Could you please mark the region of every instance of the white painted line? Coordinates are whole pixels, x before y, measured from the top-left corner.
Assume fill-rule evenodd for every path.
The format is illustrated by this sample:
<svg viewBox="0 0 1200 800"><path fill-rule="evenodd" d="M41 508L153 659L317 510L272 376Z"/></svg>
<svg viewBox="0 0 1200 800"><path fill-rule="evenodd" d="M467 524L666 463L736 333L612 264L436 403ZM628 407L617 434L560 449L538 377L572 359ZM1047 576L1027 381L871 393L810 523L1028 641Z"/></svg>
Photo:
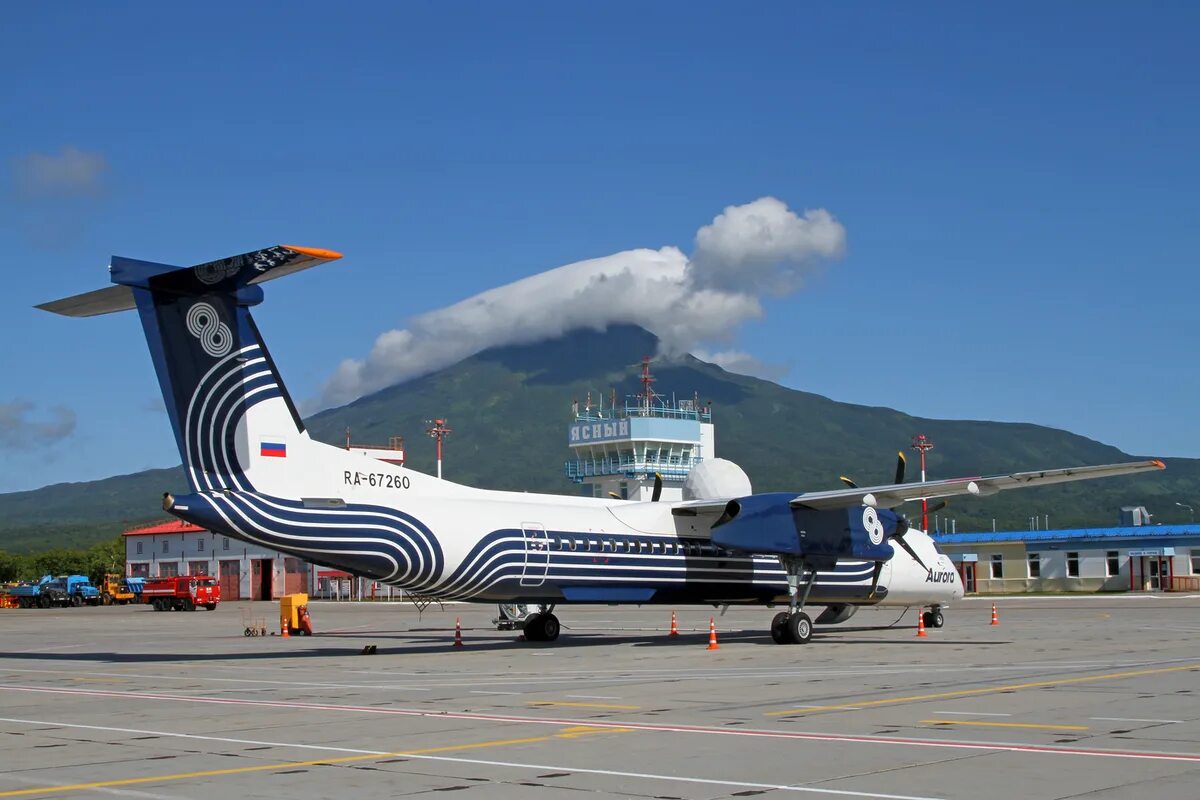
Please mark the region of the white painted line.
<svg viewBox="0 0 1200 800"><path fill-rule="evenodd" d="M532 715L462 712L434 709L378 707L196 696L189 695L23 686L0 684L0 691L115 698L127 701L144 700L312 711L321 711L504 723L561 726L587 726L592 728L629 729L648 732L798 740L820 742L865 744L1054 755L1082 756L1200 763L1200 753L1072 747L1016 742L997 742L940 738L927 738L769 729L734 728L579 718L547 717Z"/></svg>
<svg viewBox="0 0 1200 800"><path fill-rule="evenodd" d="M956 711L933 711L932 714L939 715L955 715L976 716L1009 717L1013 716L1012 714L1004 713L990 713L978 712Z"/></svg>
<svg viewBox="0 0 1200 800"><path fill-rule="evenodd" d="M529 770L566 772L648 780L654 780L755 789L760 789L850 797L877 798L881 800L941 800L931 796L913 796L789 785L697 778L689 776L626 772L557 765L534 764L424 755L295 743L252 740L225 737L55 722L8 718L0 718L0 722L34 725L49 725L81 729L221 742L225 743L315 750L362 755L394 756L415 759Z"/></svg>
<svg viewBox="0 0 1200 800"><path fill-rule="evenodd" d="M1182 720L1160 719L1121 718L1100 717L1092 717L1091 720L1127 722L1167 723L1172 724L1179 724L1187 721Z"/></svg>
<svg viewBox="0 0 1200 800"><path fill-rule="evenodd" d="M523 693L519 692L497 691L477 690L473 690L469 693L477 694L494 695L519 695Z"/></svg>

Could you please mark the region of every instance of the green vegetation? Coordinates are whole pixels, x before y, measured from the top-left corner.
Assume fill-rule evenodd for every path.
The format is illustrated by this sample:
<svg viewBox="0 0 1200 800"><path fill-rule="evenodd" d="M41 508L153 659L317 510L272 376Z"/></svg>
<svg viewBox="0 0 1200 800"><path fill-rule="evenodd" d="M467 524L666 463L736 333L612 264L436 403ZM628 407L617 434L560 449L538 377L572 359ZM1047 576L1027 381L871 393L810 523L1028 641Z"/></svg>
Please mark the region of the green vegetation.
<svg viewBox="0 0 1200 800"><path fill-rule="evenodd" d="M44 575L80 574L89 576L93 584L98 586L102 584L103 576L107 573L124 573L125 551L123 538L118 535L85 549L71 549L59 547L40 551L33 554L15 554L0 550L0 583L15 581L34 581Z"/></svg>
<svg viewBox="0 0 1200 800"><path fill-rule="evenodd" d="M562 464L570 457L565 435L573 399L608 397L612 388L620 398L637 393L640 357L657 352L656 338L637 327L616 327L605 333L578 331L553 341L488 350L436 373L389 388L308 419L309 434L320 440L341 445L348 426L356 443L384 445L392 435L405 435L409 467L434 472L434 444L425 434L428 419L446 417L454 431L446 443L445 477L462 483L500 489L571 493L579 490L563 477ZM658 391L713 401L718 455L741 464L757 491L793 491L838 487L838 475L851 475L861 485L891 482L897 449L915 457L909 446L912 435L923 431L937 443L927 462L930 477L976 475L1130 460L1138 457L1070 432L1029 424L921 419L889 408L852 405L729 372L686 356L654 365ZM161 519L160 493L184 489L181 469L153 470L89 483L55 485L29 492L0 495L0 545L16 553L52 547L87 546L135 524ZM942 514L954 517L958 531L1002 529L1026 529L1030 516L1050 514L1051 528L1115 525L1121 505L1146 505L1159 523L1187 522L1187 514L1173 503L1200 497L1200 459L1169 459L1166 472L1001 494L983 499L956 499ZM903 509L912 517L920 512L915 503ZM914 459L908 477L918 476Z"/></svg>

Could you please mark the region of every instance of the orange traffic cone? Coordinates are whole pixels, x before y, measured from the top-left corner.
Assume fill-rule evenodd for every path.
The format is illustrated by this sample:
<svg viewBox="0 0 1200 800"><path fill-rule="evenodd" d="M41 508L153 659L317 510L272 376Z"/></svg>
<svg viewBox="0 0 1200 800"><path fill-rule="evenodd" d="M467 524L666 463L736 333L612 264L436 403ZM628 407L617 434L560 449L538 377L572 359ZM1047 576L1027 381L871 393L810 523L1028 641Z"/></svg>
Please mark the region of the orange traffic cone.
<svg viewBox="0 0 1200 800"><path fill-rule="evenodd" d="M710 650L718 650L719 648L715 626L715 618L710 617L710 632L709 641L707 649Z"/></svg>
<svg viewBox="0 0 1200 800"><path fill-rule="evenodd" d="M460 618L456 616L456 623L454 647L463 647Z"/></svg>
<svg viewBox="0 0 1200 800"><path fill-rule="evenodd" d="M676 614L673 609L671 617L671 621L670 636L673 637L679 636L679 631L678 633Z"/></svg>
<svg viewBox="0 0 1200 800"><path fill-rule="evenodd" d="M993 603L992 608L992 615L990 624L994 626L999 625L999 623L997 611L997 607L995 603Z"/></svg>
<svg viewBox="0 0 1200 800"><path fill-rule="evenodd" d="M927 634L925 629L924 618L924 613L918 613L918 623L916 636L922 638L926 638Z"/></svg>
<svg viewBox="0 0 1200 800"><path fill-rule="evenodd" d="M281 636L286 638L290 636L289 627L290 629L289 621L286 617L281 617Z"/></svg>

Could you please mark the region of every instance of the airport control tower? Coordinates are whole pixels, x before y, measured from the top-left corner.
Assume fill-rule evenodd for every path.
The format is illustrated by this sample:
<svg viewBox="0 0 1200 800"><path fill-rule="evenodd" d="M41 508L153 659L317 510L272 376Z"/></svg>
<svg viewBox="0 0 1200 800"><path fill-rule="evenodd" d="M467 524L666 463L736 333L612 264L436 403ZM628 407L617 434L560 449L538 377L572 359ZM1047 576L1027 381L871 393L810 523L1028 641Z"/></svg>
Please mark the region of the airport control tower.
<svg viewBox="0 0 1200 800"><path fill-rule="evenodd" d="M602 402L593 408L589 397L584 409L575 404L574 417L568 429L568 441L574 459L565 463L565 475L574 482L590 486L592 497L616 496L631 500L651 501L656 472L663 478L662 501L681 500L683 484L691 468L705 458L715 458L711 404L702 407L698 398L674 402L654 392L649 357L642 362L642 392L619 407L612 401L606 409Z"/></svg>

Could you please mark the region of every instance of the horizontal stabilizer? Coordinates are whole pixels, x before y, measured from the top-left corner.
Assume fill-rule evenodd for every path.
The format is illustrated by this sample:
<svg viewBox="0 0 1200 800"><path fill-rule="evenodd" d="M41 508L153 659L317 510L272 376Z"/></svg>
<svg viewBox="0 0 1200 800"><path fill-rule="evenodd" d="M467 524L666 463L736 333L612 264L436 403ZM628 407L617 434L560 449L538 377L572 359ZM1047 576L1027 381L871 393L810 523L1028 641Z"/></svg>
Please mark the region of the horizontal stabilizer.
<svg viewBox="0 0 1200 800"><path fill-rule="evenodd" d="M118 285L38 305L37 308L66 316L87 317L133 309L135 305L132 287L150 288L176 294L197 295L212 292L234 292L243 287L257 284L341 258L341 254L330 250L289 245L280 245L188 267L181 267L114 256L110 262L109 271L112 282Z"/></svg>
<svg viewBox="0 0 1200 800"><path fill-rule="evenodd" d="M36 308L70 317L87 317L133 309L136 305L131 287L117 285L37 305Z"/></svg>

